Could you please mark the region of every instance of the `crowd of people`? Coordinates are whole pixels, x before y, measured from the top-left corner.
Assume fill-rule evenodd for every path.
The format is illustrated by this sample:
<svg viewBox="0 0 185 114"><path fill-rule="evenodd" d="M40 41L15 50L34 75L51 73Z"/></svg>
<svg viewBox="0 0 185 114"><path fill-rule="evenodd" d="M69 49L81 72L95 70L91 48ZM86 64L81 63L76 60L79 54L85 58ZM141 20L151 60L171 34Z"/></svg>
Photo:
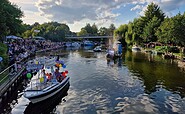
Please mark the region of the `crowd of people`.
<svg viewBox="0 0 185 114"><path fill-rule="evenodd" d="M60 46L64 45L60 42L54 42L43 40L26 39L20 39L18 40L11 40L6 42L6 43L8 47L9 62L9 66L10 66L15 63L18 62L20 62L31 56L34 56L35 52L37 51L50 49L62 47Z"/></svg>

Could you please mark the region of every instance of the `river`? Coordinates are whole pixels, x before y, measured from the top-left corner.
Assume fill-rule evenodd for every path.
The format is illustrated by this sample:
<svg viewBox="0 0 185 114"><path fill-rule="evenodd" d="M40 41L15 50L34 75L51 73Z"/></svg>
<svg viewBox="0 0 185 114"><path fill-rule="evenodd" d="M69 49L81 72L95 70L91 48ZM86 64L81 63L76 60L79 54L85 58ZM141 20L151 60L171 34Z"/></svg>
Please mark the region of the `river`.
<svg viewBox="0 0 185 114"><path fill-rule="evenodd" d="M77 49L60 50L57 52L53 51L52 53L58 54L62 55L60 59L63 59L66 63L70 78L70 86L68 91L66 95L61 97L57 99L55 103L49 101L45 103L39 105L34 106L33 104L30 104L28 100L22 96L23 92L18 92L18 96L10 105L8 112L13 114L30 113L38 114L39 113L45 113L43 111L48 109L50 113L63 114L107 114L111 113L140 114L148 113L153 114L163 114L176 113L185 114L185 72L179 67L175 61L167 60L163 60L161 57L143 53L134 53L129 51L125 51L122 58L114 61L107 61L105 57L107 53L103 52L94 52L87 48L76 50Z"/></svg>

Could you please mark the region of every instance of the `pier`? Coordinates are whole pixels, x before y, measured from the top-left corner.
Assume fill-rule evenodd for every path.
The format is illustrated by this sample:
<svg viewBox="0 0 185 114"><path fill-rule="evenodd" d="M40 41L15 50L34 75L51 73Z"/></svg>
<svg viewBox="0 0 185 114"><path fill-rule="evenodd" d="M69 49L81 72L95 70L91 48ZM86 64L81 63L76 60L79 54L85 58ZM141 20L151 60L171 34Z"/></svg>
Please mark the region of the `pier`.
<svg viewBox="0 0 185 114"><path fill-rule="evenodd" d="M14 92L16 89L22 82L24 78L22 74L25 70L24 62L22 62L19 64L16 63L10 66L0 73L0 109L3 109L3 104L7 103L6 102L9 98L10 97L14 94ZM15 64L16 65L20 67L16 69L15 68ZM11 70L13 70L14 68L14 71Z"/></svg>

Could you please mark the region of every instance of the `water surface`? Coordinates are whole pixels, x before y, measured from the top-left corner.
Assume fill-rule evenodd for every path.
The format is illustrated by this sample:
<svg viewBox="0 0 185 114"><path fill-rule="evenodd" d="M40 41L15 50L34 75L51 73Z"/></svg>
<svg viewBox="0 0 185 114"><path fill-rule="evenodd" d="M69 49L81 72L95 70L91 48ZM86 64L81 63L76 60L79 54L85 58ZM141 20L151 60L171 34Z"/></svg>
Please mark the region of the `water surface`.
<svg viewBox="0 0 185 114"><path fill-rule="evenodd" d="M99 52L95 53L88 48L84 50L72 50L68 49L67 51L51 52L57 54L62 54L61 59L63 59L66 63L70 78L70 86L66 96L59 98L57 103L54 104L50 110L50 112L60 114L94 114L111 113L140 114L149 113L151 114L178 113L182 114L185 113L185 83L185 73L177 65L176 61L167 60L163 60L160 56L156 56L147 54L139 53L133 53L128 51L124 52L123 58L112 61L107 61L105 57L107 53L103 52ZM11 105L11 113L16 114L25 113L31 107L29 101L21 95L23 93L19 93L20 97L17 98L15 103ZM41 109L45 109L47 106L52 104L48 102L37 106Z"/></svg>

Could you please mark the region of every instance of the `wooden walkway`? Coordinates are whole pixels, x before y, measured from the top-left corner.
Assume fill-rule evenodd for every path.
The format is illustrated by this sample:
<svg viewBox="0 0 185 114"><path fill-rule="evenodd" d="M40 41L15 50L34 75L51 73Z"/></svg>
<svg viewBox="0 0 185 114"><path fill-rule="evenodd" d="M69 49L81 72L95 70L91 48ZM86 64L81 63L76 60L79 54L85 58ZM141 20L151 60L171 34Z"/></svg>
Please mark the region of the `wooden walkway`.
<svg viewBox="0 0 185 114"><path fill-rule="evenodd" d="M22 73L25 69L25 67L21 68L21 69L17 71L18 72L13 75L9 75L7 80L4 81L6 82L3 82L0 86L0 96L1 96L11 87L14 82L22 76L21 73L22 75Z"/></svg>

